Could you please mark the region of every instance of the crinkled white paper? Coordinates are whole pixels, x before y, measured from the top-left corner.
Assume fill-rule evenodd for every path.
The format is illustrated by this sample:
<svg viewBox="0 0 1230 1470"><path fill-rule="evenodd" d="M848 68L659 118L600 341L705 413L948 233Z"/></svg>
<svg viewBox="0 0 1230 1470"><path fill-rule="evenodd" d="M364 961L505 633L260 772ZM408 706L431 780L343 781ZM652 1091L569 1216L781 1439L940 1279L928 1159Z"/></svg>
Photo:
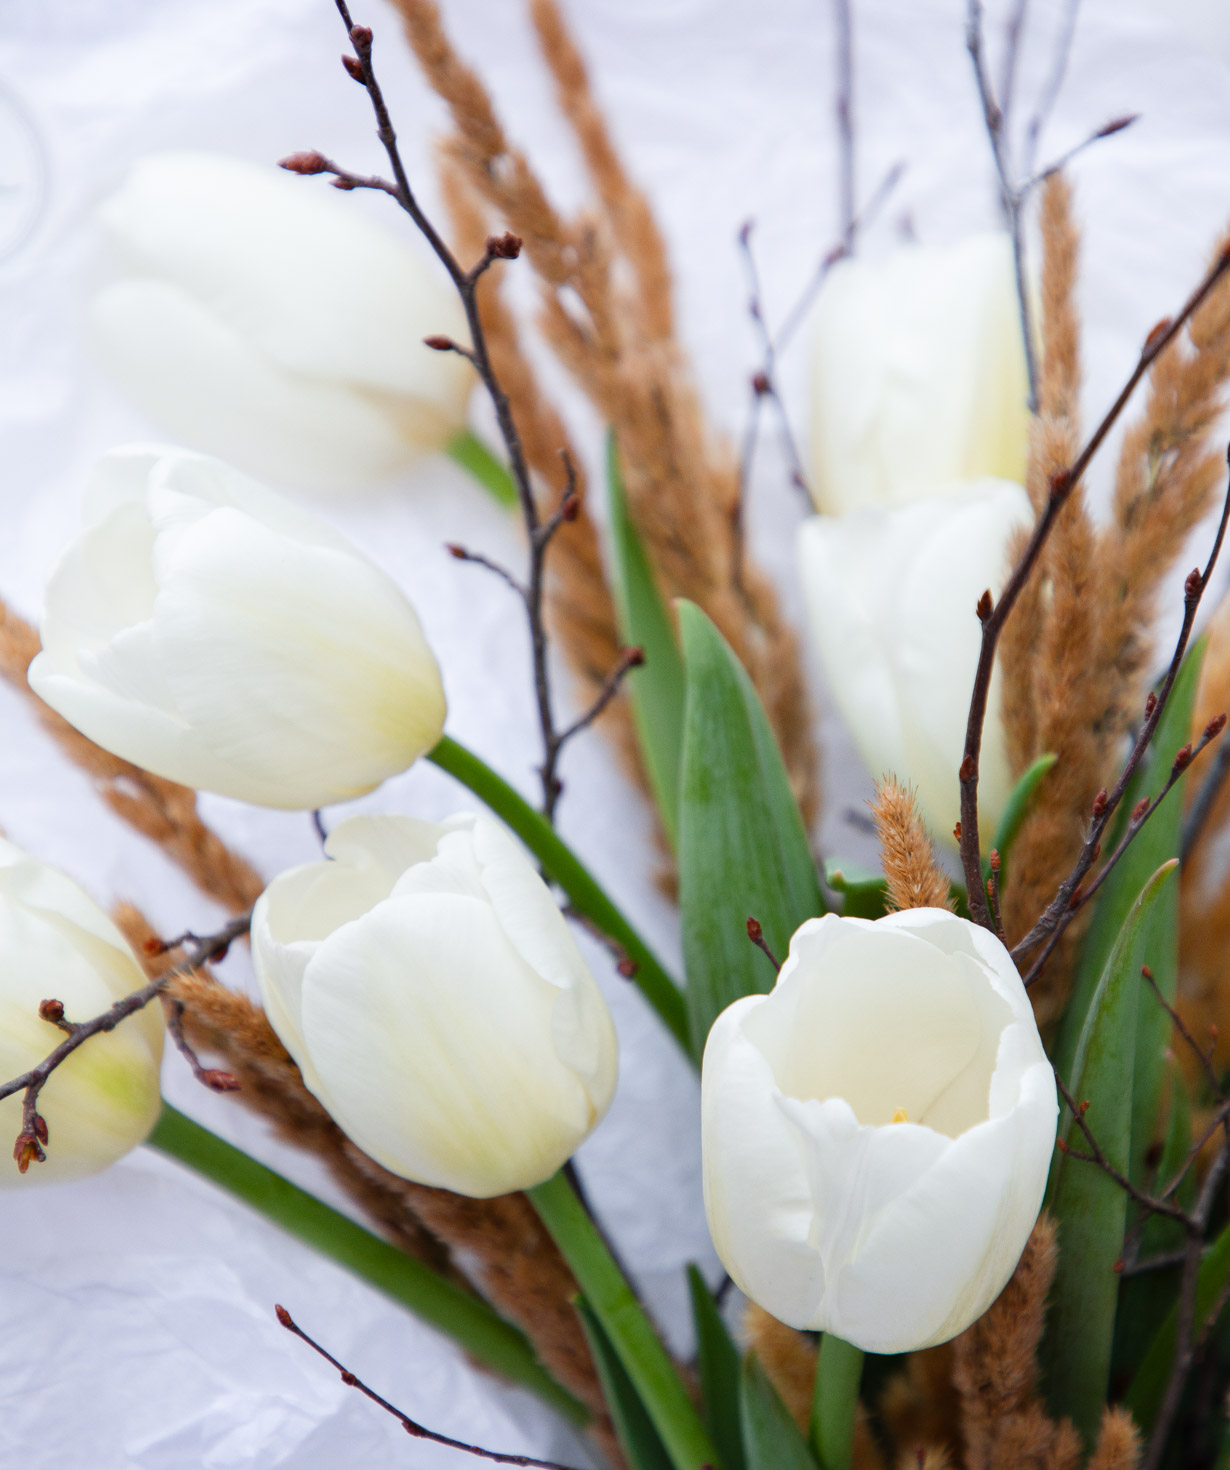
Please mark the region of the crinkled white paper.
<svg viewBox="0 0 1230 1470"><path fill-rule="evenodd" d="M78 1185L0 1192L0 1462L63 1470L456 1465L460 1455L408 1439L274 1323L276 1300L379 1390L437 1429L495 1447L583 1462L586 1450L527 1395L497 1385L410 1316L178 1167L143 1149L107 1175ZM75 524L83 476L97 452L154 432L92 369L80 335L83 303L100 269L90 212L140 154L165 147L210 147L268 161L314 146L361 170L381 165L367 101L336 64L345 39L328 0L7 0L0 4L0 527L0 591L34 616L46 574ZM735 231L753 216L770 317L780 320L837 230L830 9L812 0L573 0L567 5L619 142L663 220L677 272L682 324L708 404L732 434L741 430L755 354ZM1149 327L1185 295L1230 209L1230 70L1140 11L1089 0L1042 156L1052 158L1114 116L1143 113L1135 128L1088 151L1073 168L1085 237L1086 405L1091 418L1116 390ZM443 554L452 539L515 563L519 539L506 518L453 466L436 461L375 495L322 508L406 586L444 665L453 731L531 793L536 755L526 642L506 588ZM855 0L859 182L865 195L898 158L908 171L864 248L888 249L904 220L923 238L940 240L996 222L994 187L962 37L964 0ZM580 1160L594 1202L677 1347L688 1346L683 1264L716 1267L700 1210L696 1080L634 990L591 948L623 1043L620 1094ZM21 701L0 689L0 823L14 840L74 875L101 900L135 899L164 931L209 930L221 917L156 850L105 813L82 776L48 747ZM673 964L679 960L673 913L652 888L650 822L597 735L568 750L561 827ZM565 205L582 198L576 151L557 120L521 7L506 0L449 0L445 18L464 52L480 66L512 127ZM378 63L412 170L430 201L429 143L442 112L416 75L387 5L358 0L355 17L376 26ZM170 1056L165 1090L178 1105L338 1204L316 1163L278 1146L233 1101L206 1096ZM206 816L268 874L317 852L308 819L205 798ZM797 611L791 540L800 510L771 442L756 476L753 543ZM827 854L868 860L868 840L848 818L870 791L844 740L826 719L828 813L820 835ZM438 817L470 800L426 766L397 779L359 805ZM1027 111L1046 71L1061 5L1035 3L1018 92ZM806 429L806 350L796 348L781 372L797 426ZM576 417L591 466L599 462L598 427L582 408ZM350 196L405 229L388 200ZM506 268L528 299L528 268ZM242 985L246 958L236 954L227 973ZM1105 495L1106 459L1092 482Z"/></svg>

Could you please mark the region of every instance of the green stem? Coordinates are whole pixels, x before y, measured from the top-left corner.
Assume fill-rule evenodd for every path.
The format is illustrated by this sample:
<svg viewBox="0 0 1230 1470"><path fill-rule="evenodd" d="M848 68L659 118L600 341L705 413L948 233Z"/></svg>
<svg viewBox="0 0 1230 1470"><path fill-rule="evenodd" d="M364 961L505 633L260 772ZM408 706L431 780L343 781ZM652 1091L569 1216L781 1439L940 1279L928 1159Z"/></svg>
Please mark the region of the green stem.
<svg viewBox="0 0 1230 1470"><path fill-rule="evenodd" d="M400 1304L450 1338L481 1364L532 1391L569 1421L580 1426L588 1421L589 1413L545 1372L527 1338L482 1301L301 1189L164 1102L160 1117L148 1141L151 1146L197 1172Z"/></svg>
<svg viewBox="0 0 1230 1470"><path fill-rule="evenodd" d="M810 1436L812 1446L823 1470L850 1470L858 1396L864 1357L863 1351L826 1332L821 1339L814 1392Z"/></svg>
<svg viewBox="0 0 1230 1470"><path fill-rule="evenodd" d="M515 486L507 468L476 435L467 429L458 434L446 447L447 455L473 476L503 507L511 509L517 505L518 498Z"/></svg>
<svg viewBox="0 0 1230 1470"><path fill-rule="evenodd" d="M516 790L468 749L445 735L427 757L477 796L510 827L541 862L546 872L565 892L575 908L615 941L636 965L635 982L686 1054L690 1052L688 1024L683 994L636 931L556 831Z"/></svg>
<svg viewBox="0 0 1230 1470"><path fill-rule="evenodd" d="M576 1278L588 1306L599 1321L677 1470L698 1470L719 1465L718 1458L690 1398L668 1354L632 1290L607 1249L595 1225L561 1172L526 1192Z"/></svg>

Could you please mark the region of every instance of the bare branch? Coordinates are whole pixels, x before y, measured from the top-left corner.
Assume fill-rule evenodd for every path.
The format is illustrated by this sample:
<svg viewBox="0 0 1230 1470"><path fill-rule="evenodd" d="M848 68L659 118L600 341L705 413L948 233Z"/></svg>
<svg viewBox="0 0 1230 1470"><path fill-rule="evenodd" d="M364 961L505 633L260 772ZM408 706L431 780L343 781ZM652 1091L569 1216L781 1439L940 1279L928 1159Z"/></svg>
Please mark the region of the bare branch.
<svg viewBox="0 0 1230 1470"><path fill-rule="evenodd" d="M404 1430L414 1438L431 1442L497 1463L539 1470L569 1470L556 1462L523 1455L497 1452L447 1436L429 1429L411 1418L369 1387L299 1326L283 1306L277 1304L275 1311L280 1325L304 1342L337 1371L346 1385L355 1388L368 1399L400 1422Z"/></svg>
<svg viewBox="0 0 1230 1470"><path fill-rule="evenodd" d="M1059 514L1150 366L1175 338L1230 267L1230 249L1223 252L1175 316L1163 329L1152 331L1129 378L1071 466L1052 480L1049 496L1020 559L1010 575L996 605L985 594L977 607L982 626L981 647L971 695L964 753L959 772L961 788L960 850L972 918L991 928L991 916L982 890L977 798L981 744L995 653L1004 624L1034 569ZM1229 491L1214 545L1205 573L1194 572L1188 580L1196 601L1189 609L1190 594L1185 597L1185 617L1177 651L1180 662L1195 611L1221 547L1230 505ZM1179 666L1173 661L1157 705L1145 723L1138 745L1141 754L1151 739ZM1105 815L1082 855L1082 877L1092 862L1092 848L1098 844L1110 816ZM1062 903L1065 908L1081 878L1077 876L1063 894ZM1127 784L1122 778L1116 787L1116 804Z"/></svg>
<svg viewBox="0 0 1230 1470"><path fill-rule="evenodd" d="M48 1141L47 1123L38 1111L39 1093L52 1073L91 1037L109 1032L161 995L174 979L199 969L203 964L222 957L235 939L249 930L250 911L232 920L216 934L203 939L184 935L173 947L190 949L189 959L114 1003L108 1010L82 1023L67 1019L61 1001L49 998L39 1005L39 1015L66 1033L65 1039L36 1066L0 1085L0 1100L24 1091L22 1128L12 1152L20 1172L25 1173L31 1162L43 1162Z"/></svg>
<svg viewBox="0 0 1230 1470"><path fill-rule="evenodd" d="M749 916L746 921L746 929L749 940L764 953L776 972L780 972L781 964L777 959L764 937L761 922L754 917Z"/></svg>

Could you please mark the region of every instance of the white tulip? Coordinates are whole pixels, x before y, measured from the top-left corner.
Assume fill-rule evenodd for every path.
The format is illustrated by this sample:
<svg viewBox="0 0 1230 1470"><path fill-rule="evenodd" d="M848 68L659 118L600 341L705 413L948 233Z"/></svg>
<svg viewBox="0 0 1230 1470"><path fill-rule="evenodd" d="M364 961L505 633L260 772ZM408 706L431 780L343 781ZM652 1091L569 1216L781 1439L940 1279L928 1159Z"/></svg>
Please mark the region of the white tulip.
<svg viewBox="0 0 1230 1470"><path fill-rule="evenodd" d="M834 266L816 304L812 437L812 489L818 510L834 514L865 506L897 506L984 475L1020 481L1025 476L1028 424L1028 385L1010 242L1004 233L971 237L954 246L906 246L882 261L846 260Z"/></svg>
<svg viewBox="0 0 1230 1470"><path fill-rule="evenodd" d="M88 1021L147 981L121 933L91 899L72 881L0 838L0 1078L14 1078L38 1064L64 1040L64 1033L37 1013L42 1000L59 1000L69 1021ZM156 1003L125 1020L113 1031L89 1038L50 1074L36 1105L47 1126L46 1160L20 1173L15 1163L0 1171L0 1184L9 1187L77 1178L102 1170L143 1141L157 1120L160 1107L159 1076L163 1031L160 1007ZM0 1136L12 1142L22 1131L22 1093L0 1101Z"/></svg>
<svg viewBox="0 0 1230 1470"><path fill-rule="evenodd" d="M1007 572L1007 548L1013 529L1030 523L1033 511L1021 485L983 479L947 497L891 509L863 509L841 517L813 516L801 527L797 549L812 635L836 703L870 772L875 776L892 773L916 786L919 808L933 836L950 844L959 812L959 769L981 636L975 605L985 589L997 595ZM982 744L979 790L980 835L990 844L1012 788L1000 710L999 670L993 673Z"/></svg>
<svg viewBox="0 0 1230 1470"><path fill-rule="evenodd" d="M440 674L411 605L388 577L330 527L219 461L182 451L132 446L101 458L85 498L85 529L64 555L49 584L42 628L43 650L30 667L29 684L42 699L96 744L163 777L194 787L273 807L312 808L357 796L404 769L439 740L446 711Z"/></svg>
<svg viewBox="0 0 1230 1470"><path fill-rule="evenodd" d="M706 1211L715 1247L735 1283L753 1300L790 1326L832 1333L867 1351L898 1354L950 1339L983 1313L1008 1281L1036 1219L1045 1187L1058 1116L1055 1084L1023 985L1005 948L990 932L939 909L917 909L873 921L828 916L808 921L796 932L773 993L739 999L720 1015L709 1034L702 1071L702 1136Z"/></svg>
<svg viewBox="0 0 1230 1470"><path fill-rule="evenodd" d="M347 1134L376 1160L403 1177L481 1199L532 1186L552 1176L604 1115L616 1082L617 1047L608 1010L546 886L512 838L486 816L461 815L441 824L385 815L350 819L335 827L325 846L331 861L306 865L276 877L254 908L252 930L255 967L268 1017L303 1073L304 1081Z"/></svg>
<svg viewBox="0 0 1230 1470"><path fill-rule="evenodd" d="M441 267L323 184L234 158L204 153L164 153L143 158L100 210L101 227L117 261L118 275L100 290L90 306L90 329L102 362L123 391L162 428L195 447L221 455L255 474L309 489L344 488L384 478L420 456L443 448L462 430L474 372L463 357L426 348L423 338L436 333L469 340L459 301Z"/></svg>

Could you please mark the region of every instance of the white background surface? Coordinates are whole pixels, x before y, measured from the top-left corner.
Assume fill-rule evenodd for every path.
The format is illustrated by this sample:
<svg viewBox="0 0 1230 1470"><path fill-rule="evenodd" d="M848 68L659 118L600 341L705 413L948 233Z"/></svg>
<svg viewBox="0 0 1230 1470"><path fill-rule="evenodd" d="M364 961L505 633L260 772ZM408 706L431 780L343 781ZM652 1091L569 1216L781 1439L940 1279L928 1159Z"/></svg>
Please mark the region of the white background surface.
<svg viewBox="0 0 1230 1470"><path fill-rule="evenodd" d="M498 1387L412 1318L176 1167L142 1149L104 1177L62 1188L16 1187L0 1194L0 1461L57 1470L453 1465L461 1456L407 1439L275 1325L271 1304L281 1301L355 1370L432 1427L494 1447L582 1461L585 1451L525 1395ZM365 98L336 65L344 35L327 0L0 0L0 435L0 592L36 616L44 577L75 526L82 478L96 453L153 431L93 370L81 344L81 309L98 266L90 213L138 155L161 147L209 147L267 161L312 145L361 170L381 165ZM755 354L734 234L754 215L771 317L780 320L837 230L830 7L812 0L574 0L567 6L632 171L647 184L670 241L686 338L713 415L734 434L741 428ZM1113 116L1142 112L1135 129L1088 152L1073 169L1086 244L1083 286L1090 414L1113 395L1149 326L1183 298L1230 208L1230 69L1137 13L1090 0L1042 156L1052 157ZM530 793L535 744L525 639L503 587L442 553L451 538L515 563L517 536L487 499L450 465L435 461L378 493L323 508L408 589L445 670L451 729ZM864 249L889 249L904 214L922 239L943 240L997 221L988 155L963 44L961 0L855 0L859 174L863 194L901 157L909 170ZM590 951L621 1031L621 1089L609 1116L579 1156L598 1209L679 1347L688 1341L681 1269L690 1258L715 1268L699 1202L696 1082L635 992ZM102 902L135 899L165 931L208 931L221 917L154 848L110 817L82 777L49 749L19 699L0 690L0 824L15 841L74 875ZM568 753L562 829L673 963L679 958L673 915L651 887L647 815L626 790L600 738L592 736ZM555 116L521 8L504 0L448 0L448 26L491 83L507 119L564 204L581 198L577 156ZM385 5L362 0L355 17L377 27L377 61L414 174L423 180L439 107L420 83ZM307 816L257 811L207 796L206 815L268 875L317 853ZM313 1162L279 1148L231 1101L206 1096L169 1055L164 1088L173 1102L332 1199ZM791 544L799 509L772 453L762 459L754 493L754 542L795 610ZM842 817L869 789L838 733L826 726L830 810L819 839L828 854L868 858L866 840ZM468 802L448 780L424 765L358 804L439 816ZM1060 7L1035 0L1019 93L1027 112L1047 65ZM793 352L781 374L798 428L806 429L806 349ZM350 197L403 228L387 200ZM598 432L582 411L584 447L596 459ZM227 970L244 984L242 955Z"/></svg>

